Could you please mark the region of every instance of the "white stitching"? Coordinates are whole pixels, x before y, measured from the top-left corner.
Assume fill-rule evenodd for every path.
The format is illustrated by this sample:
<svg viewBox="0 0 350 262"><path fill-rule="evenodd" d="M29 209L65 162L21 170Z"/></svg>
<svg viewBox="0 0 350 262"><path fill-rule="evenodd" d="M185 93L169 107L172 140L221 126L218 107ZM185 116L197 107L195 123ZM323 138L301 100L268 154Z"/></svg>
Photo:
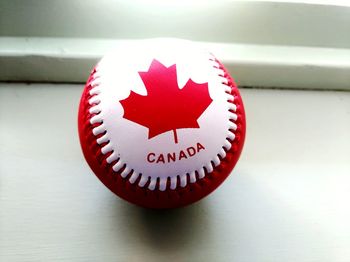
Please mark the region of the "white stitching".
<svg viewBox="0 0 350 262"><path fill-rule="evenodd" d="M119 157L117 153L113 151L112 145L109 141L108 133L104 125L99 105L101 101L100 96L101 91L100 86L102 77L97 66L95 71L89 84L92 87L88 93L92 96L88 101L90 105L89 112L93 115L89 121L92 125L100 124L93 128L93 135L98 136L105 132L106 133L96 140L99 145L105 144L101 149L102 155L110 154L105 160L110 164L115 162L112 167L113 172L120 172L121 177L125 178L129 176L129 181L133 184L140 178L138 186L143 187L149 182L148 187L149 190L155 190L158 184L159 191L166 191L167 185L168 177L162 177L160 178L147 176L130 169ZM195 183L197 179L202 179L209 173L213 172L214 168L220 164L222 159L226 158L226 153L231 148L235 135L232 130L237 130L237 125L233 122L237 121L238 116L234 112L238 109L234 103L234 97L231 93L231 88L228 83L230 82L225 76L225 71L221 69L219 64L214 56L210 55L209 60L213 67L217 73L218 79L227 94L227 100L228 104L227 108L229 116L227 136L223 146L215 157L208 164L197 170L184 174L175 176L170 178L170 189L175 190L178 186L185 187L188 183Z"/></svg>

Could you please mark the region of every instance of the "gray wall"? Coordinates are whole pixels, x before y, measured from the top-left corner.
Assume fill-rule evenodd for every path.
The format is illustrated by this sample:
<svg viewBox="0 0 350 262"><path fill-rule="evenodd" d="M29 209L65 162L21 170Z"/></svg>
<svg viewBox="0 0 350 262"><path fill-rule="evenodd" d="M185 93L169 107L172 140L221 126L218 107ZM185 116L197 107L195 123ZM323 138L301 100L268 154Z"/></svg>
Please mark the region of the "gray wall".
<svg viewBox="0 0 350 262"><path fill-rule="evenodd" d="M130 1L112 0L99 0L94 1L74 0L49 1L37 0L0 0L0 36L53 37L111 38L121 39L159 37L177 37L201 41L274 45L291 45L350 48L350 7L293 3L287 3L243 1L148 1L134 0Z"/></svg>

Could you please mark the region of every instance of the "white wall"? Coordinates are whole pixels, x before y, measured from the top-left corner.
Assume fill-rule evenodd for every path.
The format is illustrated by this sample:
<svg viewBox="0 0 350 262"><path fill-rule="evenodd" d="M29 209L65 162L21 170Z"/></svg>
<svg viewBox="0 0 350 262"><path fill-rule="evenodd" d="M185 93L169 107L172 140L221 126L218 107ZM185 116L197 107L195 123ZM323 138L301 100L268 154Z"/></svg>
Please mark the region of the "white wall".
<svg viewBox="0 0 350 262"><path fill-rule="evenodd" d="M280 45L291 45L350 48L350 7L345 7L294 3L257 1L186 1L182 0L154 1L130 0L126 1L116 0L62 0L58 1L28 0L2 0L0 4L1 16L0 35L5 36L47 37L108 38L127 39L131 38L166 37L180 37L199 41Z"/></svg>

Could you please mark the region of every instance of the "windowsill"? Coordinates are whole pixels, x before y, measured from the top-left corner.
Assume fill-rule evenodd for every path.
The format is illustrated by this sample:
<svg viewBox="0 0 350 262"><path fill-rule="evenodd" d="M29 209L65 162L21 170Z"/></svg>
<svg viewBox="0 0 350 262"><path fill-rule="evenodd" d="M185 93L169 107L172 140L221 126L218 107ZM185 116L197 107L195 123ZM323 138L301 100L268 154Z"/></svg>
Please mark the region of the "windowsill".
<svg viewBox="0 0 350 262"><path fill-rule="evenodd" d="M350 90L350 49L290 46L280 46L239 44L207 43L202 42L197 43L213 52L224 64L235 78L240 86L316 89ZM2 38L0 44L0 59L5 65L0 73L0 80L4 81L55 82L72 82L81 83L85 82L90 71L103 54L113 48L117 48L120 43L128 40L55 38Z"/></svg>
<svg viewBox="0 0 350 262"><path fill-rule="evenodd" d="M246 143L240 160L229 178L212 194L198 203L183 209L159 212L138 208L114 196L94 175L85 161L79 145L77 126L77 108L83 85L19 84L4 84L0 85L0 174L1 184L0 205L1 215L0 238L0 261L46 261L51 258L60 261L126 261L130 260L141 261L268 261L350 261L350 230L349 191L350 177L350 124L349 120L350 104L350 92L241 89L247 116L247 130Z"/></svg>

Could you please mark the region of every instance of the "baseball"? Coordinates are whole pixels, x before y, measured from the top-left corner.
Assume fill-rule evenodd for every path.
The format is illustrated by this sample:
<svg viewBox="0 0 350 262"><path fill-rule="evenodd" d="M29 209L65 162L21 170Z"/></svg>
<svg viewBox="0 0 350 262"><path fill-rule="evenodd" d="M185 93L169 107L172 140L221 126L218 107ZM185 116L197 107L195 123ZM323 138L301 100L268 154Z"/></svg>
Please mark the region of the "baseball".
<svg viewBox="0 0 350 262"><path fill-rule="evenodd" d="M167 39L129 40L103 57L93 70L85 86L80 103L78 119L79 134L82 150L89 166L104 185L121 198L140 206L151 208L172 208L184 206L200 200L218 187L228 176L237 162L243 147L245 135L245 116L243 103L236 85L222 64L212 54L195 43L183 40Z"/></svg>

